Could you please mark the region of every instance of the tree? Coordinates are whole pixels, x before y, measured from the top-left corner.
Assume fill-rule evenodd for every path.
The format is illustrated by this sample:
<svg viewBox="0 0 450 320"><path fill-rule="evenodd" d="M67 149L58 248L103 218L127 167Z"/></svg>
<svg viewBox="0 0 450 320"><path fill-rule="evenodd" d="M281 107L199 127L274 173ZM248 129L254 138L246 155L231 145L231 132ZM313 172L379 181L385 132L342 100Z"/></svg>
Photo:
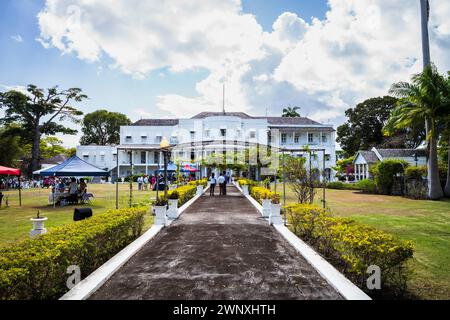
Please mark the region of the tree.
<svg viewBox="0 0 450 320"><path fill-rule="evenodd" d="M425 68L423 72L412 76L412 83L402 82L391 85L390 93L400 98L395 109L393 109L388 123L385 129L387 132L398 129L410 128L419 122L426 123L426 134L428 145L428 199L437 200L443 197L443 190L440 183L437 150L437 142L439 134L438 129L438 121L445 115L445 100L442 93L445 88L445 78L439 74L435 66L432 65Z"/></svg>
<svg viewBox="0 0 450 320"><path fill-rule="evenodd" d="M120 126L130 125L131 123L130 119L125 114L114 112L110 112L106 110L99 110L88 114L83 118L82 129L83 135L80 141L81 145L98 144L96 145L120 144Z"/></svg>
<svg viewBox="0 0 450 320"><path fill-rule="evenodd" d="M390 112L396 105L397 99L390 96L371 98L359 104L354 108L347 109L345 114L348 118L348 122L338 127L337 132L337 141L345 152L347 157L352 156L360 150L367 150L373 147L387 142L383 134L383 128L390 116ZM405 147L404 142L400 141L401 145L394 147Z"/></svg>
<svg viewBox="0 0 450 320"><path fill-rule="evenodd" d="M41 157L40 142L42 135L53 135L57 133L70 134L75 134L77 131L63 125L62 121L68 120L72 122L78 122L78 116L82 116L82 112L70 105L74 102L80 102L87 98L79 88L72 88L65 90L61 90L56 86L45 90L30 84L27 88L27 95L14 90L3 93L0 93L0 108L5 108L5 117L0 120L0 124L6 124L17 123L21 125L20 132L21 136L32 144L31 159L29 171L32 172L38 169Z"/></svg>
<svg viewBox="0 0 450 320"><path fill-rule="evenodd" d="M450 71L449 71L446 78L444 90L443 89L444 109L442 119L443 124L445 128L445 130L441 138L442 141L441 144L447 147L448 152L447 153L447 174L446 183L444 189L444 193L446 197L450 197Z"/></svg>
<svg viewBox="0 0 450 320"><path fill-rule="evenodd" d="M0 165L11 167L15 166L15 161L19 159L22 154L22 150L20 146L20 138L17 136L9 134L8 129L10 128L0 128Z"/></svg>
<svg viewBox="0 0 450 320"><path fill-rule="evenodd" d="M283 112L282 117L300 117L300 115L297 111L301 109L300 107L287 107L283 109Z"/></svg>
<svg viewBox="0 0 450 320"><path fill-rule="evenodd" d="M294 157L285 155L285 173L286 179L294 193L296 194L298 203L305 204L312 204L314 200L315 194L316 179L313 171L310 171L305 168L305 158L299 157Z"/></svg>

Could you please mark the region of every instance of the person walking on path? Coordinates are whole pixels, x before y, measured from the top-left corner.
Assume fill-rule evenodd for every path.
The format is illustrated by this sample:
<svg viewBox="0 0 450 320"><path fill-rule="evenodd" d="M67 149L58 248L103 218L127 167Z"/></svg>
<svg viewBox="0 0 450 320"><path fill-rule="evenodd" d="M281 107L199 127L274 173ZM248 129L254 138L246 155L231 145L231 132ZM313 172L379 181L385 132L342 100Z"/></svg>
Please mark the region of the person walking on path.
<svg viewBox="0 0 450 320"><path fill-rule="evenodd" d="M214 191L215 193L215 188L217 181L215 178L215 174L213 172L210 178L209 177L210 187L210 196L215 196Z"/></svg>
<svg viewBox="0 0 450 320"><path fill-rule="evenodd" d="M143 177L141 176L139 176L137 180L138 186L138 191L142 191Z"/></svg>
<svg viewBox="0 0 450 320"><path fill-rule="evenodd" d="M148 176L146 174L143 179L144 186L144 190L146 191L148 190L149 180Z"/></svg>
<svg viewBox="0 0 450 320"><path fill-rule="evenodd" d="M224 187L225 185L225 178L223 174L221 174L217 180L217 182L219 185L219 195L221 196L225 195Z"/></svg>
<svg viewBox="0 0 450 320"><path fill-rule="evenodd" d="M223 174L224 178L223 189L223 195L226 196L227 192L226 193L227 189L228 180L226 172L224 170Z"/></svg>

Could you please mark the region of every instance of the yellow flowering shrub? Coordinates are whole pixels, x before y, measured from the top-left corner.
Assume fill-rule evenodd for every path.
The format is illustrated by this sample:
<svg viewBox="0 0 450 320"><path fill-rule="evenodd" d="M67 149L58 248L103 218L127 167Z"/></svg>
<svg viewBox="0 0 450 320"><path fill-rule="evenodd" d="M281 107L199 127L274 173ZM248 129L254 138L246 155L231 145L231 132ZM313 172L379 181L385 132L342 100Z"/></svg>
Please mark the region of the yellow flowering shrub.
<svg viewBox="0 0 450 320"><path fill-rule="evenodd" d="M271 199L273 196L274 194L275 193L270 190L266 188L262 187L255 186L250 189L250 195L257 201L261 204L263 199Z"/></svg>
<svg viewBox="0 0 450 320"><path fill-rule="evenodd" d="M386 288L392 293L403 293L406 288L407 276L406 263L413 255L413 245L411 241L403 241L388 233L376 229L370 226L358 223L353 220L346 218L333 217L330 212L314 205L291 205L286 207L287 216L290 229L298 236L310 244L362 289L367 291L366 282L368 276L367 272L368 266L375 265L381 268L382 288Z"/></svg>
<svg viewBox="0 0 450 320"><path fill-rule="evenodd" d="M52 229L50 232L35 239L30 239L0 249L0 300L11 299L57 299L68 290L66 283L68 277L67 268L72 265L76 265L80 267L82 279L99 267L136 238L142 233L146 208L127 208L129 209L112 210L104 214L96 215L88 219Z"/></svg>
<svg viewBox="0 0 450 320"><path fill-rule="evenodd" d="M194 197L195 197L196 193L196 185L189 184L187 185L178 187L176 190L168 191L168 193L169 199L172 192L176 191L177 192L179 196L178 201L178 206L180 207Z"/></svg>

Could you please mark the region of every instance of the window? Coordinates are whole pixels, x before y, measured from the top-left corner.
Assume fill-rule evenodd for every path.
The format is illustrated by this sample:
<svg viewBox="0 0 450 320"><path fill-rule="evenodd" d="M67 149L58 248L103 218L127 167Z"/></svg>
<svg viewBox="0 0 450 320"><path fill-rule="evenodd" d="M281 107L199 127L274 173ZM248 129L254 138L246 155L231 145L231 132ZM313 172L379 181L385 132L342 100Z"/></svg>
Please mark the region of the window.
<svg viewBox="0 0 450 320"><path fill-rule="evenodd" d="M237 130L236 133L237 138L241 138L241 130Z"/></svg>
<svg viewBox="0 0 450 320"><path fill-rule="evenodd" d="M152 153L154 154L154 161L155 165L157 163L159 163L159 153L157 152Z"/></svg>
<svg viewBox="0 0 450 320"><path fill-rule="evenodd" d="M162 140L162 136L156 136L155 138L155 142L159 144Z"/></svg>
<svg viewBox="0 0 450 320"><path fill-rule="evenodd" d="M314 137L313 133L308 133L308 143L313 143L314 141Z"/></svg>
<svg viewBox="0 0 450 320"><path fill-rule="evenodd" d="M209 138L210 136L210 130L205 130L205 137Z"/></svg>
<svg viewBox="0 0 450 320"><path fill-rule="evenodd" d="M226 137L226 129L220 129L221 135L222 137Z"/></svg>
<svg viewBox="0 0 450 320"><path fill-rule="evenodd" d="M190 132L191 140L192 141L196 140L195 139L195 131L192 131Z"/></svg>
<svg viewBox="0 0 450 320"><path fill-rule="evenodd" d="M327 137L324 133L322 136L322 143L327 143Z"/></svg>
<svg viewBox="0 0 450 320"><path fill-rule="evenodd" d="M170 143L173 144L178 144L178 137L176 136L172 136L170 139Z"/></svg>
<svg viewBox="0 0 450 320"><path fill-rule="evenodd" d="M299 134L295 134L294 139L294 143L298 144L299 142L299 138L300 138Z"/></svg>
<svg viewBox="0 0 450 320"><path fill-rule="evenodd" d="M89 159L89 155L88 154L84 154L83 156L83 160L86 161L90 160Z"/></svg>
<svg viewBox="0 0 450 320"><path fill-rule="evenodd" d="M114 162L117 161L117 154L113 154L112 156L114 157L112 157Z"/></svg>
<svg viewBox="0 0 450 320"><path fill-rule="evenodd" d="M131 135L127 135L126 138L126 142L131 142L132 140L132 136Z"/></svg>
<svg viewBox="0 0 450 320"><path fill-rule="evenodd" d="M103 162L105 161L105 156L106 155L102 154L100 156L100 161Z"/></svg>
<svg viewBox="0 0 450 320"><path fill-rule="evenodd" d="M147 142L147 135L141 135L141 141L143 142Z"/></svg>
<svg viewBox="0 0 450 320"><path fill-rule="evenodd" d="M255 139L256 137L256 131L250 131L250 137L251 139Z"/></svg>
<svg viewBox="0 0 450 320"><path fill-rule="evenodd" d="M330 154L325 154L325 161L330 161L331 157Z"/></svg>
<svg viewBox="0 0 450 320"><path fill-rule="evenodd" d="M287 134L283 133L282 135L281 133L281 142L282 144L286 144L287 140Z"/></svg>
<svg viewBox="0 0 450 320"><path fill-rule="evenodd" d="M146 162L146 152L141 152L141 164L145 164Z"/></svg>

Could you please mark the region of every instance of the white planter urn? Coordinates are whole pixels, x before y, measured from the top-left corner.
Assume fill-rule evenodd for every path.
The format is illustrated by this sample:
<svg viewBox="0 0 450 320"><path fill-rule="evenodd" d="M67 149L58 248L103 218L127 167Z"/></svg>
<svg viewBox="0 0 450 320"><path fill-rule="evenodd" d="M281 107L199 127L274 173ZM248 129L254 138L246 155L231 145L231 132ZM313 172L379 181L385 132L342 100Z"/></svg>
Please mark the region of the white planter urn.
<svg viewBox="0 0 450 320"><path fill-rule="evenodd" d="M34 238L40 235L46 234L47 232L46 228L44 226L44 222L48 220L48 218L44 217L40 218L33 218L29 219L31 220L33 224L33 228L30 233L30 238Z"/></svg>
<svg viewBox="0 0 450 320"><path fill-rule="evenodd" d="M198 195L202 195L203 193L203 187L204 186L200 185L196 187L198 188L197 189L196 194Z"/></svg>
<svg viewBox="0 0 450 320"><path fill-rule="evenodd" d="M168 218L173 219L177 219L178 217L178 199L169 199L169 209L167 210L167 214Z"/></svg>
<svg viewBox="0 0 450 320"><path fill-rule="evenodd" d="M244 185L242 186L243 194L245 195L249 195L249 192L248 185Z"/></svg>
<svg viewBox="0 0 450 320"><path fill-rule="evenodd" d="M269 218L271 211L271 200L269 199L262 199L262 205L263 209L262 212L262 216L265 218Z"/></svg>
<svg viewBox="0 0 450 320"><path fill-rule="evenodd" d="M166 225L167 223L166 206L154 206L155 212L155 225Z"/></svg>
<svg viewBox="0 0 450 320"><path fill-rule="evenodd" d="M283 221L281 215L281 204L271 204L271 210L269 218L269 222L271 225L274 224L283 224Z"/></svg>

